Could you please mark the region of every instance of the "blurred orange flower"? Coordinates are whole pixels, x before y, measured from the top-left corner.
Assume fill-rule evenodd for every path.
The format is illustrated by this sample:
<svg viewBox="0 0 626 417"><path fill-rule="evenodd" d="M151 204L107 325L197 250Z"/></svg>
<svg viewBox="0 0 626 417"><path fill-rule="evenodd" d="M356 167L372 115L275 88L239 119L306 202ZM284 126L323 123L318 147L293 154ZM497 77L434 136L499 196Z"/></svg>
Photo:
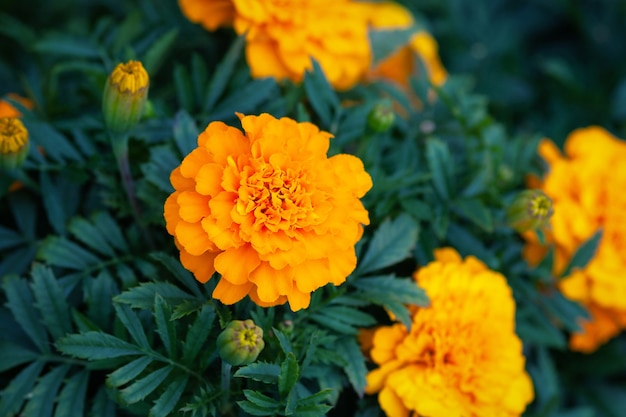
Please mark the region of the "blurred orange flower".
<svg viewBox="0 0 626 417"><path fill-rule="evenodd" d="M440 86L447 80L447 72L441 62L438 52L438 45L434 38L427 32L416 29L414 33L407 44L401 47L373 67L367 75L371 78L383 78L393 81L402 86L408 86L409 77L417 72L416 58L422 60L430 80L435 85ZM394 2L387 1L372 3L360 3L366 19L374 30L398 30L411 28L415 23L412 15L406 8Z"/></svg>
<svg viewBox="0 0 626 417"><path fill-rule="evenodd" d="M399 323L378 328L375 332L372 341L371 358L379 366L367 375L367 393L377 393L381 407L389 417L416 415L432 417L483 417L496 416L507 417L520 416L534 396L532 382L526 371L521 341L515 333L515 303L505 277L487 268L482 262L470 256L463 260L455 250L448 248L435 251L436 260L415 272L414 278L430 297L431 305L427 308L413 308L411 330Z"/></svg>
<svg viewBox="0 0 626 417"><path fill-rule="evenodd" d="M601 127L588 127L573 131L566 140L563 155L553 142L545 140L540 144L539 153L550 166L546 177L532 185L540 187L554 202L554 214L550 222L550 228L546 231L547 241L553 244L555 249L554 274L560 276L579 247L597 231L602 230L602 239L594 257L585 268L576 270L560 282L560 288L565 295L587 307L593 318L589 321L581 321L583 332L571 336L570 346L574 351L591 352L626 328L626 282L623 278L626 267L626 171L623 162L626 158L626 142L620 140ZM531 264L536 264L547 253L547 246L541 245L533 232L524 234L528 241L523 254Z"/></svg>
<svg viewBox="0 0 626 417"><path fill-rule="evenodd" d="M0 99L0 117L22 117L22 113L13 105L7 100ZM19 103L23 106L28 109L33 109L33 103L28 99L20 96L16 94L11 93L7 95L7 98Z"/></svg>
<svg viewBox="0 0 626 417"><path fill-rule="evenodd" d="M212 31L216 30L220 27L225 27L232 26L235 15L235 9L233 4L233 0L178 0L179 5L186 18L192 22L199 23L208 30Z"/></svg>
<svg viewBox="0 0 626 417"><path fill-rule="evenodd" d="M268 306L289 302L293 311L308 307L311 292L329 283L336 285L342 284L356 266L355 245L369 221L368 214L359 199L371 188L372 182L358 157L342 154L327 158L330 134L309 123L300 123L288 118L277 119L267 113L259 116L239 116L244 132L220 122L211 122L198 139L198 145L170 175L175 191L166 201L164 211L168 232L175 237L182 263L201 282L208 281L216 270L222 276L212 296L227 304L235 303L248 295L257 305Z"/></svg>

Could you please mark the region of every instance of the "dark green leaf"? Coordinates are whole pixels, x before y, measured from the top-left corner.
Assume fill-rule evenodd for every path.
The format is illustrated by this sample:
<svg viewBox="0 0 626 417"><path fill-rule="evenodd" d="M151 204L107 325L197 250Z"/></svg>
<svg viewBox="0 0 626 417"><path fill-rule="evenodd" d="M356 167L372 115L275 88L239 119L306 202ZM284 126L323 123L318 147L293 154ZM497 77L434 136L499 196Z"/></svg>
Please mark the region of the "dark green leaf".
<svg viewBox="0 0 626 417"><path fill-rule="evenodd" d="M278 379L278 389L280 394L283 398L287 396L291 391L295 385L298 380L299 376L299 367L295 356L292 352L288 352L285 359L281 364L280 369L280 373Z"/></svg>
<svg viewBox="0 0 626 417"><path fill-rule="evenodd" d="M91 220L94 226L96 226L100 232L101 236L103 236L111 246L121 252L128 252L129 250L126 238L124 237L119 225L117 222L108 212L100 211L91 216Z"/></svg>
<svg viewBox="0 0 626 417"><path fill-rule="evenodd" d="M70 141L50 125L44 122L29 119L23 123L27 128L34 145L38 145L45 150L46 157L61 162L68 160L81 161L84 159ZM46 190L46 188L42 183L42 190ZM45 177L45 171L42 171ZM42 194L44 198L46 194Z"/></svg>
<svg viewBox="0 0 626 417"><path fill-rule="evenodd" d="M70 365L63 365L55 368L39 379L31 394L21 415L25 417L51 417L55 403L55 399L65 376L70 369Z"/></svg>
<svg viewBox="0 0 626 417"><path fill-rule="evenodd" d="M152 357L144 356L130 362L108 375L106 381L107 385L116 388L129 382L143 372L153 360Z"/></svg>
<svg viewBox="0 0 626 417"><path fill-rule="evenodd" d="M452 191L453 163L447 144L439 139L433 138L426 139L426 156L429 169L432 176L432 180L434 188L438 196L444 201L448 201L452 195Z"/></svg>
<svg viewBox="0 0 626 417"><path fill-rule="evenodd" d="M360 347L355 338L343 338L337 341L336 347L339 352L342 352L342 356L346 363L344 370L353 388L359 397L363 396L365 390L367 370L365 363L366 362Z"/></svg>
<svg viewBox="0 0 626 417"><path fill-rule="evenodd" d="M128 331L133 340L140 346L149 351L151 348L142 325L137 315L129 306L122 304L116 304L114 305L117 317L118 317Z"/></svg>
<svg viewBox="0 0 626 417"><path fill-rule="evenodd" d="M172 304L175 305L187 300L194 300L193 296L183 291L174 285L166 282L149 282L147 283L142 283L114 297L114 302L128 305L133 308L145 309L149 309L153 308L155 296L159 295Z"/></svg>
<svg viewBox="0 0 626 417"><path fill-rule="evenodd" d="M602 238L602 232L601 230L596 233L578 248L562 275L562 277L568 277L574 270L584 268L591 260L594 257Z"/></svg>
<svg viewBox="0 0 626 417"><path fill-rule="evenodd" d="M189 379L189 375L181 375L171 382L160 397L155 402L150 411L149 417L165 417L171 415L170 413L174 410L186 387Z"/></svg>
<svg viewBox="0 0 626 417"><path fill-rule="evenodd" d="M25 237L13 230L0 226L0 250L4 251L6 249L21 245L26 242Z"/></svg>
<svg viewBox="0 0 626 417"><path fill-rule="evenodd" d="M75 243L63 237L57 236L49 236L43 242L37 254L38 258L43 260L52 265L70 269L83 271L99 263L99 258Z"/></svg>
<svg viewBox="0 0 626 417"><path fill-rule="evenodd" d="M175 116L173 130L174 140L179 150L183 156L188 155L191 151L197 147L197 139L200 132L193 118L184 110L180 110Z"/></svg>
<svg viewBox="0 0 626 417"><path fill-rule="evenodd" d="M58 55L64 55L79 58L99 58L100 56L98 49L86 38L82 37L74 37L69 35L59 34L49 34L32 45L33 50L37 52Z"/></svg>
<svg viewBox="0 0 626 417"><path fill-rule="evenodd" d="M72 356L91 360L108 359L124 356L133 355L142 355L144 352L137 346L120 339L114 336L101 332L92 331L78 334L72 334L57 341L56 346L61 352Z"/></svg>
<svg viewBox="0 0 626 417"><path fill-rule="evenodd" d="M20 410L24 401L34 385L45 364L43 361L36 361L21 371L19 374L12 378L11 382L3 390L0 399L0 416L12 417Z"/></svg>
<svg viewBox="0 0 626 417"><path fill-rule="evenodd" d="M55 410L54 417L71 417L82 416L84 415L85 399L87 391L89 376L89 372L82 370L73 375L67 380L58 397L57 402L57 406Z"/></svg>
<svg viewBox="0 0 626 417"><path fill-rule="evenodd" d="M234 374L235 377L249 378L258 381L268 383L276 383L281 372L281 368L280 365L261 362L257 362L244 366L238 369Z"/></svg>
<svg viewBox="0 0 626 417"><path fill-rule="evenodd" d="M354 275L358 276L393 265L409 257L417 241L419 226L408 214L402 214L393 220L386 219L375 232L365 254L358 264Z"/></svg>
<svg viewBox="0 0 626 417"><path fill-rule="evenodd" d="M173 275L173 276L197 297L202 299L202 295L198 288L198 283L190 272L183 267L180 262L169 255L162 252L151 253L150 257L162 263ZM162 292L161 295L165 295Z"/></svg>
<svg viewBox="0 0 626 417"><path fill-rule="evenodd" d="M489 233L493 231L493 219L491 213L481 200L477 199L463 199L454 201L453 206L462 216L473 222L484 230Z"/></svg>
<svg viewBox="0 0 626 417"><path fill-rule="evenodd" d="M270 397L252 390L244 390L243 393L247 400L248 401L238 401L237 403L243 411L251 415L260 416L277 416L278 402Z"/></svg>
<svg viewBox="0 0 626 417"><path fill-rule="evenodd" d="M155 75L164 61L168 52L173 46L178 34L178 29L171 29L152 43L150 48L147 52L142 60L146 70L151 76Z"/></svg>
<svg viewBox="0 0 626 417"><path fill-rule="evenodd" d="M262 78L253 80L244 86L238 89L222 101L213 111L210 115L211 119L216 119L218 120L231 117L237 112L245 114L252 112L260 106L263 102L267 101L278 92L278 86L275 78Z"/></svg>
<svg viewBox="0 0 626 417"><path fill-rule="evenodd" d="M17 321L23 330L30 338L38 349L42 352L49 352L48 339L45 329L38 314L36 309L32 308L35 303L35 299L26 281L14 276L8 276L4 281L4 290L8 300L7 305L16 321Z"/></svg>
<svg viewBox="0 0 626 417"><path fill-rule="evenodd" d="M151 373L139 380L138 380L126 388L120 391L120 396L126 404L132 404L140 401L153 392L164 381L174 368L173 365L168 365Z"/></svg>
<svg viewBox="0 0 626 417"><path fill-rule="evenodd" d="M245 43L245 35L241 35L232 43L227 53L216 67L215 71L208 87L208 93L203 108L206 112L212 110L216 103L227 87L228 82L234 71L237 63L243 51Z"/></svg>
<svg viewBox="0 0 626 417"><path fill-rule="evenodd" d="M339 100L336 94L326 78L322 68L316 60L311 59L313 67L311 71L306 72L303 83L307 96L313 108L321 120L323 126L329 128L333 122L336 113L340 107Z"/></svg>
<svg viewBox="0 0 626 417"><path fill-rule="evenodd" d="M369 36L370 42L373 53L373 64L378 63L409 43L409 41L416 31L416 28L411 26L409 28L393 30L369 30Z"/></svg>
<svg viewBox="0 0 626 417"><path fill-rule="evenodd" d="M71 220L68 224L68 231L79 241L86 245L91 249L104 255L111 257L115 256L115 253L113 249L109 244L106 237L106 232L102 231L92 224L92 223L81 217L78 217Z"/></svg>
<svg viewBox="0 0 626 417"><path fill-rule="evenodd" d="M11 341L0 340L0 352L3 352L0 356L0 373L27 362L30 362L36 359L39 355L35 352Z"/></svg>
<svg viewBox="0 0 626 417"><path fill-rule="evenodd" d="M178 344L177 340L175 324L172 320L172 315L171 308L164 298L157 293L154 300L154 314L156 326L156 330L160 337L167 351L169 358L176 358L178 354L177 349Z"/></svg>
<svg viewBox="0 0 626 417"><path fill-rule="evenodd" d="M182 362L189 365L193 364L196 357L206 342L216 316L215 311L211 306L205 305L198 314L194 322L189 329L183 345L182 354Z"/></svg>
<svg viewBox="0 0 626 417"><path fill-rule="evenodd" d="M40 264L35 264L32 271L32 276L33 282L32 286L36 301L36 304L41 313L42 321L49 331L51 336L56 340L72 331L70 309L64 294L51 270Z"/></svg>

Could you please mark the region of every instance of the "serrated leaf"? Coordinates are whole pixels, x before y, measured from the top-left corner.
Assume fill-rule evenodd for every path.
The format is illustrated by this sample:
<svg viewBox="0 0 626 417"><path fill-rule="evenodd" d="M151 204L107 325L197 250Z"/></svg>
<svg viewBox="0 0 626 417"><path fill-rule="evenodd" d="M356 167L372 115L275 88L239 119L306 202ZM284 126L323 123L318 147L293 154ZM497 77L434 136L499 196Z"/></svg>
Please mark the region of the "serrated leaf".
<svg viewBox="0 0 626 417"><path fill-rule="evenodd" d="M133 340L140 346L149 351L151 348L140 320L135 312L127 305L115 303L114 308L115 306L116 315L121 321Z"/></svg>
<svg viewBox="0 0 626 417"><path fill-rule="evenodd" d="M247 401L238 401L237 403L242 410L250 415L261 416L273 416L277 415L279 403L274 399L256 391L245 389L243 393Z"/></svg>
<svg viewBox="0 0 626 417"><path fill-rule="evenodd" d="M24 401L34 385L45 364L43 361L36 361L24 369L12 379L8 386L3 389L0 399L0 416L5 416L10 417L14 416L16 412L20 410Z"/></svg>
<svg viewBox="0 0 626 417"><path fill-rule="evenodd" d="M36 304L41 313L42 321L52 336L55 340L72 332L70 309L64 294L51 270L40 264L35 264L31 275L33 280L32 288L37 302Z"/></svg>
<svg viewBox="0 0 626 417"><path fill-rule="evenodd" d="M342 357L346 363L344 370L353 388L359 397L363 396L365 391L367 370L365 363L366 362L360 347L355 338L343 338L338 340L336 346L338 351L342 353Z"/></svg>
<svg viewBox="0 0 626 417"><path fill-rule="evenodd" d="M85 400L87 391L89 376L89 371L81 370L68 378L57 399L57 405L54 413L54 417L71 417L84 416Z"/></svg>
<svg viewBox="0 0 626 417"><path fill-rule="evenodd" d="M600 230L579 247L572 257L571 261L567 266L562 275L562 277L567 277L575 270L584 268L594 257L601 242L602 236L602 231Z"/></svg>
<svg viewBox="0 0 626 417"><path fill-rule="evenodd" d="M340 107L339 100L335 92L328 81L320 65L315 59L311 59L312 63L312 70L306 72L303 83L308 99L316 113L320 118L323 126L330 127L334 119L334 115Z"/></svg>
<svg viewBox="0 0 626 417"><path fill-rule="evenodd" d="M150 257L158 261L166 267L180 283L181 283L197 297L202 298L202 295L198 288L198 284L191 273L182 266L181 263L169 255L162 252L150 253Z"/></svg>
<svg viewBox="0 0 626 417"><path fill-rule="evenodd" d="M31 393L24 409L20 414L24 417L51 417L55 403L55 399L65 376L70 369L70 365L63 365L55 368L40 378Z"/></svg>
<svg viewBox="0 0 626 417"><path fill-rule="evenodd" d="M202 308L202 306L206 304L203 300L192 299L194 300L186 300L176 306L172 314L172 320L177 320L181 318L195 313Z"/></svg>
<svg viewBox="0 0 626 417"><path fill-rule="evenodd" d="M408 214L402 214L393 220L386 219L378 228L369 244L367 251L358 264L354 275L358 276L393 265L409 257L417 241L419 226Z"/></svg>
<svg viewBox="0 0 626 417"><path fill-rule="evenodd" d="M142 400L153 392L164 381L174 368L173 365L168 365L157 370L138 380L126 388L120 391L120 396L126 404L133 404Z"/></svg>
<svg viewBox="0 0 626 417"><path fill-rule="evenodd" d="M193 118L184 110L181 110L176 113L174 121L173 130L174 140L179 150L182 155L188 155L191 151L197 147L197 139L200 132Z"/></svg>
<svg viewBox="0 0 626 417"><path fill-rule="evenodd" d="M177 341L175 324L172 320L172 315L171 308L164 299L163 297L157 294L154 301L154 314L156 326L156 330L160 337L168 353L168 357L172 359L177 357Z"/></svg>
<svg viewBox="0 0 626 417"><path fill-rule="evenodd" d="M295 385L299 377L299 366L296 357L292 352L288 352L285 359L281 364L280 369L280 373L278 379L278 387L281 397L286 397L291 391Z"/></svg>
<svg viewBox="0 0 626 417"><path fill-rule="evenodd" d="M149 417L166 417L173 411L181 397L187 385L189 379L189 375L181 375L175 379L172 383L170 383L163 393L155 402L150 411Z"/></svg>
<svg viewBox="0 0 626 417"><path fill-rule="evenodd" d="M274 334L277 338L279 342L279 344L281 348L285 354L292 352L293 352L293 348L291 344L285 335L279 330L275 328L272 329Z"/></svg>
<svg viewBox="0 0 626 417"><path fill-rule="evenodd" d="M430 138L426 140L426 157L429 170L432 176L432 181L436 194L444 201L448 201L453 193L451 189L453 173L452 175L453 161L446 143L436 138Z"/></svg>
<svg viewBox="0 0 626 417"><path fill-rule="evenodd" d="M345 306L336 306L330 305L321 310L313 315L312 318L319 323L324 325L325 324L338 322L344 324L353 330L348 332L346 334L357 334L359 329L359 328L368 327L376 323L376 320L370 315L351 307Z"/></svg>
<svg viewBox="0 0 626 417"><path fill-rule="evenodd" d="M194 322L188 330L182 350L182 357L181 361L186 364L191 365L206 342L216 316L214 309L210 305L205 305L198 314Z"/></svg>
<svg viewBox="0 0 626 417"><path fill-rule="evenodd" d="M32 308L35 303L35 299L31 290L26 281L21 279L16 276L9 276L5 278L3 287L7 298L7 305L15 319L34 344L42 352L49 352L48 339L45 329L40 318L37 314L37 310Z"/></svg>
<svg viewBox="0 0 626 417"><path fill-rule="evenodd" d="M129 382L143 372L153 361L152 357L144 356L139 358L138 358L116 370L107 376L106 383L112 387L118 387Z"/></svg>
<svg viewBox="0 0 626 417"><path fill-rule="evenodd" d="M380 276L362 278L354 281L352 284L360 290L366 293L377 294L388 296L403 303L425 307L429 305L429 300L427 295L423 289L419 287L416 282L409 278L399 278L392 275Z"/></svg>
<svg viewBox="0 0 626 417"><path fill-rule="evenodd" d="M254 363L240 367L234 374L235 377L247 378L266 383L276 383L281 372L281 368L279 365L262 362L254 362Z"/></svg>
<svg viewBox="0 0 626 417"><path fill-rule="evenodd" d="M75 357L92 360L107 359L115 358L123 356L138 355L144 354L141 348L116 337L102 332L93 331L84 333L70 335L60 339L56 344L57 349L64 353Z"/></svg>
<svg viewBox="0 0 626 417"><path fill-rule="evenodd" d="M149 282L147 283L142 283L137 286L132 287L128 290L114 297L115 302L127 305L133 308L146 309L151 309L154 304L155 296L158 295L170 303L175 305L186 300L194 300L195 298L174 285L166 282Z"/></svg>
<svg viewBox="0 0 626 417"><path fill-rule="evenodd" d="M39 355L38 353L10 341L0 340L0 352L3 352L0 356L0 373L24 363L34 361Z"/></svg>
<svg viewBox="0 0 626 417"><path fill-rule="evenodd" d="M54 231L58 234L62 235L65 231L66 215L60 191L58 192L57 187L53 182L47 172L41 171L39 180L42 191L42 200L45 210L46 215Z"/></svg>
<svg viewBox="0 0 626 417"><path fill-rule="evenodd" d="M109 244L106 238L106 234L104 233L87 220L81 217L71 219L67 226L68 230L76 239L95 251L107 256L112 257L116 255L113 249Z"/></svg>
<svg viewBox="0 0 626 417"><path fill-rule="evenodd" d="M27 243L24 236L11 229L0 226L0 250L4 251L4 250Z"/></svg>
<svg viewBox="0 0 626 417"><path fill-rule="evenodd" d="M108 212L100 211L91 216L92 224L97 227L101 234L111 246L121 252L128 252L129 250L127 242L117 222Z"/></svg>
<svg viewBox="0 0 626 417"><path fill-rule="evenodd" d="M100 262L100 259L90 252L73 242L63 237L57 236L49 236L43 242L38 251L37 257L45 261L51 265L70 269L83 271Z"/></svg>

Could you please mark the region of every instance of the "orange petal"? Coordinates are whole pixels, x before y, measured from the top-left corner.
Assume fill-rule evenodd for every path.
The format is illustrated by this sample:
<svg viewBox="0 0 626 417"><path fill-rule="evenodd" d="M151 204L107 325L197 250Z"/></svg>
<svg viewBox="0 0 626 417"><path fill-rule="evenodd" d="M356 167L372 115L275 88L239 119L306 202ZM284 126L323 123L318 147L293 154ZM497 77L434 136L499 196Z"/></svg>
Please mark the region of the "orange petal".
<svg viewBox="0 0 626 417"><path fill-rule="evenodd" d="M329 283L329 276L328 259L318 259L316 260L308 260L303 262L298 265L293 267L294 275L294 280L299 291L305 293L309 293Z"/></svg>
<svg viewBox="0 0 626 417"><path fill-rule="evenodd" d="M181 220L176 224L175 231L175 235L186 251L193 255L199 256L208 250L215 250L216 248L214 244L209 239L205 231L200 223L190 223Z"/></svg>
<svg viewBox="0 0 626 417"><path fill-rule="evenodd" d="M208 251L198 257L190 254L183 249L180 252L180 260L183 266L188 270L192 272L197 280L202 283L206 283L215 273L214 262L215 257L221 252L217 252Z"/></svg>
<svg viewBox="0 0 626 417"><path fill-rule="evenodd" d="M185 191L178 194L177 202L179 207L180 218L185 221L191 223L198 223L201 219L210 215L209 202L210 198L192 191Z"/></svg>
<svg viewBox="0 0 626 417"><path fill-rule="evenodd" d="M249 279L257 286L257 294L260 300L264 302L271 303L275 302L281 295L287 295L287 292L291 290L292 284L292 270L289 268L285 268L278 270L274 269L266 262L262 262L250 275Z"/></svg>
<svg viewBox="0 0 626 417"><path fill-rule="evenodd" d="M176 167L170 175L170 181L175 190L181 191L186 190L192 189L195 187L195 183L194 179L184 177L181 172L180 167Z"/></svg>
<svg viewBox="0 0 626 417"><path fill-rule="evenodd" d="M291 310L295 312L302 309L307 308L310 304L311 296L309 292L303 292L294 287L287 295L287 299L289 303Z"/></svg>
<svg viewBox="0 0 626 417"><path fill-rule="evenodd" d="M239 301L245 297L253 287L253 284L249 282L245 284L241 285L235 285L224 279L221 278L212 294L213 298L220 300L222 303L230 305L235 303Z"/></svg>
<svg viewBox="0 0 626 417"><path fill-rule="evenodd" d="M184 158L181 164L180 168L182 176L188 178L195 178L198 172L203 165L211 162L210 157L208 151L204 148L196 148Z"/></svg>
<svg viewBox="0 0 626 417"><path fill-rule="evenodd" d="M164 206L164 217L166 222L166 226L167 230L170 235L175 235L175 230L176 226L180 220L179 207L177 201L179 194L178 192L173 192L166 200Z"/></svg>
<svg viewBox="0 0 626 417"><path fill-rule="evenodd" d="M215 266L217 270L222 276L222 278L227 280L234 285L242 285L248 282L250 273L259 266L261 262L256 252L249 244L245 244L237 248L228 249L216 257L215 262Z"/></svg>
<svg viewBox="0 0 626 417"><path fill-rule="evenodd" d="M281 79L290 78L295 81L299 81L303 76L290 73L285 65L277 54L277 46L271 41L265 41L251 40L246 45L246 59L250 66L251 74L255 78L273 77L280 80Z"/></svg>
<svg viewBox="0 0 626 417"><path fill-rule="evenodd" d="M196 180L196 191L201 194L209 196L217 196L222 190L221 184L224 167L218 164L212 163L207 163L200 168L195 178Z"/></svg>

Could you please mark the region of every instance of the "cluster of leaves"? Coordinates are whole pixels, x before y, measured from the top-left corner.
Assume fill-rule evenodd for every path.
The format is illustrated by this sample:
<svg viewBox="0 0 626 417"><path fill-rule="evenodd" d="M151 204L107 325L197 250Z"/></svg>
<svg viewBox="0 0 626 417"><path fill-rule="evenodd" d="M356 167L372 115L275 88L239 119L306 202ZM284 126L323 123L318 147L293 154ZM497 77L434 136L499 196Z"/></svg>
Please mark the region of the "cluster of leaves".
<svg viewBox="0 0 626 417"><path fill-rule="evenodd" d="M0 334L0 416L244 415L275 416L380 415L374 398L363 397L368 362L358 343L359 329L389 322L389 313L410 327L407 305L427 306L428 298L409 278L417 266L431 261L434 248L453 245L462 255L474 255L507 276L518 301L518 332L526 344L528 363L539 394L528 416L565 417L617 416L624 403L605 399L622 385L607 379L591 388L596 379L624 369L623 344L611 343L599 354L567 367L574 355L565 352L567 332L577 329L577 320L586 313L555 290L548 259L533 270L521 258L522 241L504 222L504 208L524 185L525 174L541 171L534 151L539 136L513 136L490 116L487 99L474 93L467 78L453 76L441 89L432 86L422 72L412 79L409 94L384 81L360 85L345 94L333 91L316 64L301 85L251 78L243 54L244 40L225 30L210 34L184 20L174 1L157 6L148 1L37 2L41 16L13 1L0 14L0 40L11 46L0 53L0 85L34 100L35 110L23 117L34 145L23 169L0 177L0 275L2 279ZM364 200L372 221L358 247L358 266L345 285L315 291L309 308L296 314L284 306L264 310L246 301L227 308L211 299L214 281L201 285L178 263L175 246L163 227L163 201L172 190L168 175L195 145L198 132L212 119L237 124L235 113L268 113L311 121L334 135L330 151L357 154L376 184ZM101 90L112 65L131 58L141 59L151 76L150 110L131 135L130 156L142 217L135 222L122 188L100 113ZM256 362L229 371L222 366L214 341L229 320L251 318L264 330L266 346ZM378 134L368 129L365 118L382 96L393 100L399 114L392 129ZM407 40L404 32L375 38L375 55ZM597 236L582 248L570 267L584 266L597 244ZM25 187L8 192L15 180ZM79 3L81 14L71 11Z"/></svg>

